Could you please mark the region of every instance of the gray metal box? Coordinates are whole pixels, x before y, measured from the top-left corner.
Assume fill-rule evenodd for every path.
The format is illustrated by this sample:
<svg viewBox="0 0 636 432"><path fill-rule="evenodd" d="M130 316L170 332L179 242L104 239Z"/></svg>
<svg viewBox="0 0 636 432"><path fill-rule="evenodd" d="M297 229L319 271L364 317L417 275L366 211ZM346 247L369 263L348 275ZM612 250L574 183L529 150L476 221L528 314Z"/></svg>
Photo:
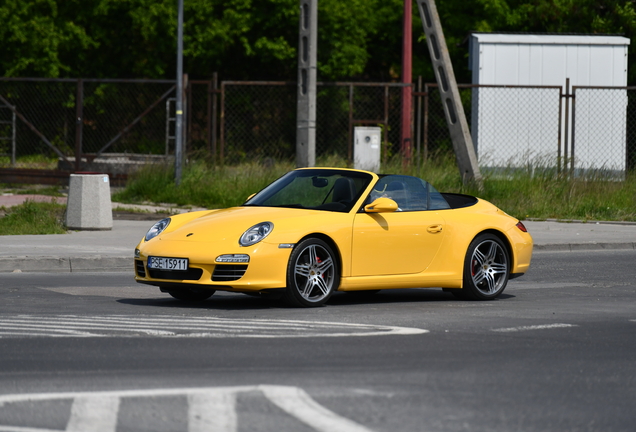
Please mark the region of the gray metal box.
<svg viewBox="0 0 636 432"><path fill-rule="evenodd" d="M371 171L377 173L380 171L381 141L382 135L382 131L380 127L354 127L354 168Z"/></svg>

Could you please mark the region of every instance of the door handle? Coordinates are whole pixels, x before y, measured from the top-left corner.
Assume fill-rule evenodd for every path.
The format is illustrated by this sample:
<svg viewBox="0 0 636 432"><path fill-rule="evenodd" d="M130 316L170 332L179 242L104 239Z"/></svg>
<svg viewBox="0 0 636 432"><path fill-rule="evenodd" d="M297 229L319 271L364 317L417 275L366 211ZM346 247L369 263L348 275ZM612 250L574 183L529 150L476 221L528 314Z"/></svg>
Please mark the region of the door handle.
<svg viewBox="0 0 636 432"><path fill-rule="evenodd" d="M438 233L442 231L443 227L442 225L432 225L428 227L427 230L430 233Z"/></svg>

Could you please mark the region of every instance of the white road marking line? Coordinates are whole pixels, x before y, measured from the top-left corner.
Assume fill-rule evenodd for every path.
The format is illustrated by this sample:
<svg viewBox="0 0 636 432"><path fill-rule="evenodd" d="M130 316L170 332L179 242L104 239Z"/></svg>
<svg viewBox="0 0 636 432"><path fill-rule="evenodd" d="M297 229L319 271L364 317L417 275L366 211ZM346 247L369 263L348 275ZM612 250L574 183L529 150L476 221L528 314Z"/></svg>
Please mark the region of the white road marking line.
<svg viewBox="0 0 636 432"><path fill-rule="evenodd" d="M192 318L177 316L138 317L118 316L92 316L60 315L47 317L26 315L20 315L12 317L0 317L0 337L14 337L20 335L27 337L127 337L139 335L165 337L220 338L237 337L260 338L346 337L355 336L406 335L426 334L429 330L414 328L366 324L291 320L279 320L257 319L252 320L196 317Z"/></svg>
<svg viewBox="0 0 636 432"><path fill-rule="evenodd" d="M537 325L514 327L506 328L492 329L492 331L497 332L513 332L526 331L539 330L559 328L577 327L577 325L561 323L557 323L553 324Z"/></svg>
<svg viewBox="0 0 636 432"><path fill-rule="evenodd" d="M0 432L62 432L64 431L47 429L37 428L24 427L10 426L4 426L0 425Z"/></svg>
<svg viewBox="0 0 636 432"><path fill-rule="evenodd" d="M242 392L259 391L269 400L288 414L319 432L372 432L371 430L340 415L320 405L303 390L297 387L268 385L228 387L139 390L88 392L47 393L0 395L0 406L9 403L74 399L66 432L115 432L121 398L157 397L166 396L187 396L188 404L188 432L216 431L221 432L236 432L238 423L237 418L236 395ZM45 429L0 425L0 432L62 432Z"/></svg>
<svg viewBox="0 0 636 432"><path fill-rule="evenodd" d="M120 398L115 396L102 397L94 395L75 397L71 409L71 414L66 429L67 432L116 432L117 420L119 410Z"/></svg>
<svg viewBox="0 0 636 432"><path fill-rule="evenodd" d="M151 329L124 327L92 325L65 325L55 324L55 327L52 326L53 323L30 324L26 323L9 323L5 322L0 324L4 327L11 327L25 329L23 330L32 329L47 330L55 332L66 333L69 335L75 335L97 337L105 336L104 335L96 333L85 332L73 329L88 330L104 330L104 329L116 331L117 330L128 331L133 330L136 332L152 335L161 335L172 336L176 333L168 331Z"/></svg>
<svg viewBox="0 0 636 432"><path fill-rule="evenodd" d="M236 393L219 390L202 393L192 394L188 394L188 432L237 432L238 420L236 410Z"/></svg>
<svg viewBox="0 0 636 432"><path fill-rule="evenodd" d="M125 322L137 326L142 324L147 325L151 323L164 323L174 328L192 329L193 328L184 326L196 324L198 330L202 326L214 328L231 325L234 328L247 328L252 329L257 324L261 328L304 329L339 327L345 326L350 327L361 327L366 328L373 327L392 328L388 326L377 326L365 324L358 324L331 322L299 321L300 320L271 320L255 319L251 320L237 319L222 319L213 317L207 318L162 317L161 318L151 317L139 319L134 318L128 319L124 317L112 316L98 317L100 316L91 317L67 316L54 316L43 319L39 319L33 316L20 316L10 319L14 322L19 322L40 323L44 325L50 325L52 321L59 322L84 322L95 325L96 321L102 321L106 327L109 322L116 320L120 322Z"/></svg>
<svg viewBox="0 0 636 432"><path fill-rule="evenodd" d="M0 339L3 336L18 336L41 337L103 337L104 335L97 334L85 332L70 331L66 332L69 334L50 334L54 329L46 328L44 332L39 333L24 329L18 329L15 331L0 331Z"/></svg>
<svg viewBox="0 0 636 432"><path fill-rule="evenodd" d="M367 428L358 424L335 413L320 405L303 390L296 387L270 386L262 385L258 387L266 396L271 401L286 412L319 432L371 432Z"/></svg>

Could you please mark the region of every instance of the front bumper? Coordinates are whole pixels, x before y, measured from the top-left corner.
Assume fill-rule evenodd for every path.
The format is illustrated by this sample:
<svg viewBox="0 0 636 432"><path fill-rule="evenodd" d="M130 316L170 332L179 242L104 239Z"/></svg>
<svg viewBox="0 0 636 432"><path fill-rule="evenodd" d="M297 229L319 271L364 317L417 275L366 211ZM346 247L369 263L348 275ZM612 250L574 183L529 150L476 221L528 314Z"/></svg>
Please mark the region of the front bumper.
<svg viewBox="0 0 636 432"><path fill-rule="evenodd" d="M201 250L202 246L193 247L192 242L180 242L153 241L146 243L142 243L138 246L139 252L135 260L135 280L138 282L158 286L192 287L197 286L220 290L243 292L249 292L282 287L286 286L287 266L292 249L287 247L281 247L277 244L262 242L247 248L237 246L230 248L217 249L208 244L209 250ZM177 271L149 269L147 265L148 256L157 256L177 258L188 258L189 264L187 271ZM247 254L250 258L249 263L215 263L216 257L227 254Z"/></svg>

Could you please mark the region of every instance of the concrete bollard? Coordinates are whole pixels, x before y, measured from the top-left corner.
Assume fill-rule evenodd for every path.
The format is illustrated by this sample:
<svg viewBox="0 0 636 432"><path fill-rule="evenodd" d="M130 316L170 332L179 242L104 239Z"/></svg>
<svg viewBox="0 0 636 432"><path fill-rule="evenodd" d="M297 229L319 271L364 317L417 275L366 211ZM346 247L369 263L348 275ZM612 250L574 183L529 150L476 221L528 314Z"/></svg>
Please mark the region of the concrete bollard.
<svg viewBox="0 0 636 432"><path fill-rule="evenodd" d="M107 174L88 173L84 174L70 174L69 191L67 202L66 223L67 228L73 230L111 230L113 226L112 209L109 178Z"/></svg>

